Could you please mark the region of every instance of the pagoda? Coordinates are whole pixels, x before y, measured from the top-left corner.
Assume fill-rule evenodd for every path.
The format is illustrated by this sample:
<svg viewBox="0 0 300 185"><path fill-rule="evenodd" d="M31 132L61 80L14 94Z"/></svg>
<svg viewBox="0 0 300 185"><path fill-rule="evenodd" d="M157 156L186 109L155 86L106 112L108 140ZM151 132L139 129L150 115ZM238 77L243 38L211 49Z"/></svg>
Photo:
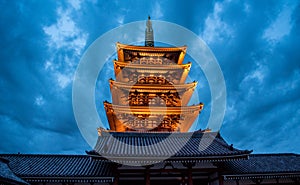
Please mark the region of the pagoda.
<svg viewBox="0 0 300 185"><path fill-rule="evenodd" d="M150 17L148 17L145 34L145 46L139 46L117 43L117 50L118 60L113 60L114 66L115 80L109 80L112 99L112 103L105 101L104 105L110 128L110 131L121 132L131 131L144 132L188 132L191 126L203 108L203 104L189 106L188 103L197 85L197 82L185 83L187 77L191 67L191 63L182 64L184 59L187 47L186 46L178 47L154 47L154 39L152 25Z"/></svg>
<svg viewBox="0 0 300 185"><path fill-rule="evenodd" d="M191 68L191 62L183 63L187 47L155 47L152 25L150 17L147 18L145 36L145 46L140 46L117 43L117 60L113 60L115 80L109 80L112 103L105 101L104 105L110 129L98 128L98 138L94 150L86 152L92 159L98 161L111 161L111 169L114 174L113 185L124 184L183 184L222 184L221 174L224 170L222 166L225 161L244 160L248 158L251 151L235 149L227 144L218 132L213 132L207 129L189 132L192 125L204 107L203 103L190 106L189 102L197 85L196 81L185 83Z"/></svg>

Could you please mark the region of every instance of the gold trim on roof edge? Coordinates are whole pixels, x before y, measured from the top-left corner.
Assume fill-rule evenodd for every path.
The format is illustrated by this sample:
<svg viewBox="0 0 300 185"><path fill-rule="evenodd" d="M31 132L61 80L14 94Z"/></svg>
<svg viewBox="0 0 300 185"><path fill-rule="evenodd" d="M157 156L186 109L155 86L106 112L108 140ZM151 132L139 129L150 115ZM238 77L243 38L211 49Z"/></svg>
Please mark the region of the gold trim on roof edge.
<svg viewBox="0 0 300 185"><path fill-rule="evenodd" d="M178 47L153 47L141 46L131 45L123 44L119 42L116 43L117 49L118 51L122 49L130 50L147 51L172 51L172 52L177 51L184 52L185 54L187 47L186 45Z"/></svg>
<svg viewBox="0 0 300 185"><path fill-rule="evenodd" d="M149 107L147 106L128 106L114 105L108 102L104 102L105 109L113 109L113 111L114 111L132 114L139 114L139 113L143 114L147 113L152 114L181 114L190 112L201 111L203 110L204 105L203 103L199 103L198 105L185 106L177 107L167 107L155 106L151 106L151 112L149 112Z"/></svg>
<svg viewBox="0 0 300 185"><path fill-rule="evenodd" d="M127 89L147 89L152 90L150 89L159 90L169 90L176 89L174 90L185 89L193 89L197 86L198 82L195 81L190 83L184 84L165 85L159 84L144 84L128 85L128 83L117 82L117 81L111 79L109 80L110 84L110 87L115 86L119 88L120 87Z"/></svg>
<svg viewBox="0 0 300 185"><path fill-rule="evenodd" d="M175 69L190 69L192 64L193 63L189 62L185 64L175 64L174 62L174 65L161 65L151 64L153 65L145 64L134 64L126 62L119 61L117 60L113 60L114 64L120 67L132 68L141 69L153 69L158 70Z"/></svg>

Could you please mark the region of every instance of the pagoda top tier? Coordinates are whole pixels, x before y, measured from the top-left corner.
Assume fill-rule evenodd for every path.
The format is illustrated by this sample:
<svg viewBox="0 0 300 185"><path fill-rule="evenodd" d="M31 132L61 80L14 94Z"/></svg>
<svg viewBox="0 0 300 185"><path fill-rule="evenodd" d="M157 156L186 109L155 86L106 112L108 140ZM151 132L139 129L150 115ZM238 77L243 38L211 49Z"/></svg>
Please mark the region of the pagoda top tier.
<svg viewBox="0 0 300 185"><path fill-rule="evenodd" d="M149 62L145 64L166 64L182 64L183 61L186 53L187 46L175 47L152 47L144 46L128 45L117 42L116 47L117 45L118 61L122 62L141 63L146 61L150 61Z"/></svg>

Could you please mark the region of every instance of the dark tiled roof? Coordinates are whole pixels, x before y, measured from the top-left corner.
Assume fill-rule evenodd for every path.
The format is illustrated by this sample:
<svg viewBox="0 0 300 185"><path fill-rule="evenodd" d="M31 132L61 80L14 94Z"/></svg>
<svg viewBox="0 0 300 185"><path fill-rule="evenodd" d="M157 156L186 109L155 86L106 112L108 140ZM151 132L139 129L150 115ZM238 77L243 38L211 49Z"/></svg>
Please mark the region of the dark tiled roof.
<svg viewBox="0 0 300 185"><path fill-rule="evenodd" d="M0 158L0 185L1 183L18 184L25 184L23 185L29 184L14 174L11 169L10 169L8 165L9 161L4 159Z"/></svg>
<svg viewBox="0 0 300 185"><path fill-rule="evenodd" d="M7 179L14 183L23 184L27 184L23 180L17 177L18 176L29 182L111 182L113 179L113 175L112 162L100 159L96 160L86 155L46 155L12 154L0 154L0 166L0 180ZM300 155L294 154L252 154L248 160L232 160L220 163L223 164L226 171L228 171L222 175L226 179L265 178L273 178L300 177ZM215 147L219 147L219 144L223 145L224 140L218 135ZM224 147L233 152L244 153L241 151L230 148L230 146L226 145ZM221 152L214 155L217 156L224 153ZM207 152L204 156L209 154ZM191 145L196 143L190 143Z"/></svg>
<svg viewBox="0 0 300 185"><path fill-rule="evenodd" d="M56 180L63 179L64 183L69 177L74 183L76 180L83 180L86 182L110 182L113 176L112 174L111 165L108 161L100 160L94 160L90 157L85 155L61 155L21 154L1 154L0 157L7 159L9 162L9 166L16 175L20 177L29 182L38 179L50 179L55 178Z"/></svg>
<svg viewBox="0 0 300 185"><path fill-rule="evenodd" d="M259 176L257 177L268 176L295 176L295 175L300 177L300 154L251 154L248 160L232 161L225 162L225 168L231 173L226 174L227 177L237 178L237 176L244 177L254 177Z"/></svg>
<svg viewBox="0 0 300 185"><path fill-rule="evenodd" d="M108 132L110 133L103 132L101 137L100 135L95 148L95 152L106 157L107 155L111 160L124 158L129 161L131 156L133 161L142 158L151 159L168 157L166 158L177 160L204 160L213 161L228 160L238 158L246 158L251 151L245 150L239 150L229 146L219 134L215 132L204 133L199 131L192 133L159 133L147 132L143 133L131 132Z"/></svg>

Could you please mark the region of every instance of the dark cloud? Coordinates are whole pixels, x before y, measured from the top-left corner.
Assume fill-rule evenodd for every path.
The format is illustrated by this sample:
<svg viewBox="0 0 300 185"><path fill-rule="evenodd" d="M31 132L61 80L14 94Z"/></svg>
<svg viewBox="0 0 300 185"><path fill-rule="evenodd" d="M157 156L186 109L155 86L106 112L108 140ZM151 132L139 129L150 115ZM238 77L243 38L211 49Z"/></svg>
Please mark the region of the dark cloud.
<svg viewBox="0 0 300 185"><path fill-rule="evenodd" d="M38 152L55 153L69 151L74 151L79 152L76 148L77 143L81 148L81 153L83 152L82 147L89 148L82 139L77 128L72 113L71 98L71 87L58 93L55 88L55 82L48 71L44 70L45 61L53 54L48 52L46 38L42 28L56 19L55 3L49 2L28 2L2 1L2 7L7 7L1 10L1 49L0 53L1 59L0 76L1 96L0 117L1 137L2 141L0 145L1 152ZM60 145L63 141L68 142L63 145ZM69 149L71 145L73 149Z"/></svg>
<svg viewBox="0 0 300 185"><path fill-rule="evenodd" d="M296 123L299 122L299 108L297 105L300 100L299 94L300 82L298 79L299 75L299 54L295 50L299 44L299 36L295 31L299 25L296 23L298 18L295 14L296 9L291 9L291 19L289 22L292 26L291 30L277 41L264 38L265 32L284 10L288 8L288 4L278 2L275 4L263 5L263 3L250 5L254 12L246 15L233 16L238 18L232 19L229 13L225 13L229 17L227 22L234 20L236 24L232 23L235 27L235 35L226 50L229 54L224 54L220 51L222 46L218 43L212 48L216 48L216 55L220 54L220 60L227 84L228 92L228 104L236 113L234 118L229 118L230 112L226 117L222 132L229 141L235 143L241 148L247 148L252 149L256 152L299 152L298 140L293 137L299 128ZM280 28L275 28L270 31L279 35ZM233 10L225 12L238 12Z"/></svg>

